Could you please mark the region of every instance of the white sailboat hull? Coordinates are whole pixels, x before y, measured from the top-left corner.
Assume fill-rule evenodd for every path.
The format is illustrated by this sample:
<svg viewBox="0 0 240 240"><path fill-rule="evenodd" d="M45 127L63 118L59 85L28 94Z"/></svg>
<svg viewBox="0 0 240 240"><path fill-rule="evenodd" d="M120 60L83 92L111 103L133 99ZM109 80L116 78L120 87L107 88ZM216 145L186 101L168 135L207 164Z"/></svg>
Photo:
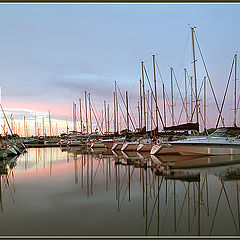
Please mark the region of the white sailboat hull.
<svg viewBox="0 0 240 240"><path fill-rule="evenodd" d="M130 142L126 142L125 145L124 143L121 149L121 151L136 151L138 147L139 143Z"/></svg>
<svg viewBox="0 0 240 240"><path fill-rule="evenodd" d="M139 144L137 148L137 152L150 152L152 148L152 144Z"/></svg>
<svg viewBox="0 0 240 240"><path fill-rule="evenodd" d="M112 150L121 150L121 149L123 145L123 143L119 142L116 143L115 142L112 148Z"/></svg>
<svg viewBox="0 0 240 240"><path fill-rule="evenodd" d="M175 149L182 155L233 155L240 154L240 144L217 144L191 143L193 144L188 143L186 144L182 143L179 144L173 144L174 148Z"/></svg>
<svg viewBox="0 0 240 240"><path fill-rule="evenodd" d="M160 145L156 145L152 146L152 148L150 154L153 155L157 155L170 154L174 155L179 154L179 150L178 152L177 149L175 149L172 145L168 144L158 144Z"/></svg>

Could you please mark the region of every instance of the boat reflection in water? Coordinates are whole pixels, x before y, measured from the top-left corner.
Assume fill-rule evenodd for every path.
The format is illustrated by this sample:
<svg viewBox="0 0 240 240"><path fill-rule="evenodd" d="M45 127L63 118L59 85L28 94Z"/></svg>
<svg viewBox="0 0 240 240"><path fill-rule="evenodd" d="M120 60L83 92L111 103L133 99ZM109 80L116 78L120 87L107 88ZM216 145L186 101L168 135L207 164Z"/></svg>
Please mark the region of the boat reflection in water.
<svg viewBox="0 0 240 240"><path fill-rule="evenodd" d="M107 149L78 149L73 147L67 151L63 151L59 148L29 149L28 152L14 160L6 163L1 162L1 209L2 213L4 201L4 215L0 213L0 218L5 224L0 232L5 235L93 235L158 235L162 236L169 235L239 235L240 227L239 185L240 175L240 156L219 156L197 157L193 158L189 156L155 156L145 153L114 151ZM5 164L9 169L5 172ZM24 221L20 220L24 214Z"/></svg>

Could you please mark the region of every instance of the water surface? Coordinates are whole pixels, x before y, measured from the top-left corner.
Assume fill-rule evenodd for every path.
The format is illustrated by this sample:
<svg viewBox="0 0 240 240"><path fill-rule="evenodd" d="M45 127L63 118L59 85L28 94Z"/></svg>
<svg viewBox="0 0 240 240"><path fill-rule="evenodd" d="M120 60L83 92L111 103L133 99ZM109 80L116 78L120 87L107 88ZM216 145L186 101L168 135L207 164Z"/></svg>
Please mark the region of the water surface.
<svg viewBox="0 0 240 240"><path fill-rule="evenodd" d="M59 148L32 148L16 159L1 162L0 231L2 235L76 235L80 236L89 235L185 235L239 235L240 227L239 183L240 175L240 156L210 157L192 159L172 156L158 157L151 157L145 154L115 152L99 150L98 152L93 152L76 148L69 151L63 151Z"/></svg>

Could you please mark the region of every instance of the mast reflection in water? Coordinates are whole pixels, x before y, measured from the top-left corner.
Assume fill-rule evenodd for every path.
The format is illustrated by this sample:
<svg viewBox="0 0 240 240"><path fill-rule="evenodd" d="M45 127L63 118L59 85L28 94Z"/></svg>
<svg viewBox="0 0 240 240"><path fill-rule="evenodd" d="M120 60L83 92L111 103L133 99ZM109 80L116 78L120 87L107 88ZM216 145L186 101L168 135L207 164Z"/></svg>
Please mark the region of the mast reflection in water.
<svg viewBox="0 0 240 240"><path fill-rule="evenodd" d="M240 229L239 183L240 175L240 156L224 156L195 158L176 156L155 157L144 154L106 151L102 149L94 151L78 148L73 148L67 151L63 151L59 148L32 148L18 158L10 159L0 162L0 217L1 223L0 227L1 235L97 235L187 235L239 235Z"/></svg>

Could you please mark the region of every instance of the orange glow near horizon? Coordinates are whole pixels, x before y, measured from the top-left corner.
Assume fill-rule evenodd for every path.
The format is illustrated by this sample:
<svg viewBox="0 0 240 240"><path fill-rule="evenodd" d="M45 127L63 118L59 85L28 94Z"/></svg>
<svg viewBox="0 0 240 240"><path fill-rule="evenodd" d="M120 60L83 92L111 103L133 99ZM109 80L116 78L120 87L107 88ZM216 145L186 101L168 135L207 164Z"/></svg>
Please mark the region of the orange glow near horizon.
<svg viewBox="0 0 240 240"><path fill-rule="evenodd" d="M48 113L49 110L52 112L50 113L58 116L62 116L67 118L72 116L72 107L71 102L69 103L45 103L22 101L16 101L18 102L12 101L7 101L2 103L3 107L3 108L16 109L24 109L39 112L44 112Z"/></svg>

